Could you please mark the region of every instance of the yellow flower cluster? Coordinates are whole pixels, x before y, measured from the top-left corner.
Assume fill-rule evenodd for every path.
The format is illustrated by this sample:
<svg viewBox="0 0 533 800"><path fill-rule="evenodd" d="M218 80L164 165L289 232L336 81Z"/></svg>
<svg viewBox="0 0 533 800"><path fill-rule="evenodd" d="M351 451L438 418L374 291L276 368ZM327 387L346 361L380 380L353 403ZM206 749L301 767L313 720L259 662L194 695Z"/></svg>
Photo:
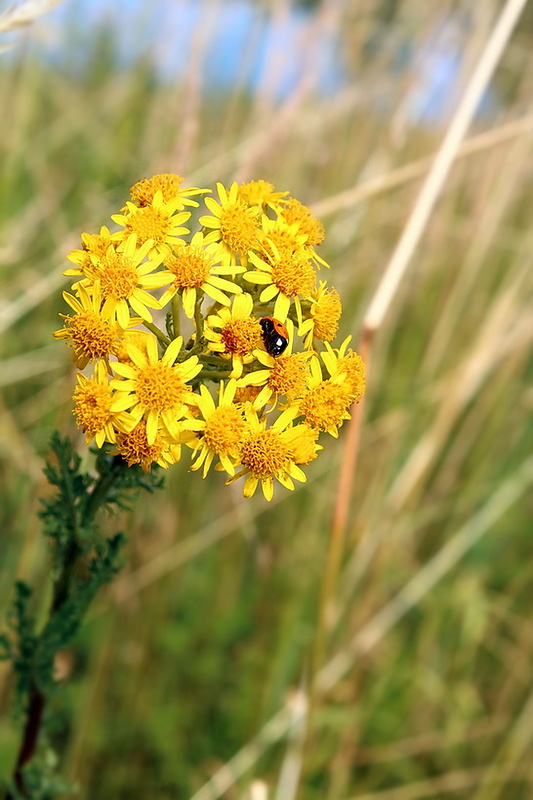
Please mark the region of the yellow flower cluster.
<svg viewBox="0 0 533 800"><path fill-rule="evenodd" d="M139 464L148 472L155 463L165 468L181 459L183 444L193 453L192 469L207 474L211 465L228 474L228 484L244 476L244 496L252 496L260 482L265 498L272 499L275 479L289 489L307 478L302 468L317 456L321 431L336 436L353 403L363 398L365 384L364 365L359 355L349 348L349 337L337 348L332 347L342 309L338 292L317 278L317 270L328 264L314 250L324 239L323 227L306 206L262 180L226 187L218 183L216 199L208 189L184 188L182 177L166 173L138 182L131 190L131 200L112 219L117 230L82 235L82 247L67 256L73 266L63 273L76 279L70 291L62 293L71 313L61 315L64 326L53 335L70 345L79 374L74 395L74 416L87 438L101 448L108 442L129 465Z"/></svg>

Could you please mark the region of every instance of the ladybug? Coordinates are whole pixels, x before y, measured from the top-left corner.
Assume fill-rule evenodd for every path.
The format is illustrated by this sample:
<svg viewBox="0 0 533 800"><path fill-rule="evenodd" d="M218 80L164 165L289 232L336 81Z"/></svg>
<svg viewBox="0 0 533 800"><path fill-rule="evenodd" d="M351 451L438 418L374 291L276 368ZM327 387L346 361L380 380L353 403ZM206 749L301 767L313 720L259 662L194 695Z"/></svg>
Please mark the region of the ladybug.
<svg viewBox="0 0 533 800"><path fill-rule="evenodd" d="M284 352L289 342L289 335L285 326L278 320L269 316L265 316L259 320L262 330L262 336L266 351L273 357L278 357Z"/></svg>

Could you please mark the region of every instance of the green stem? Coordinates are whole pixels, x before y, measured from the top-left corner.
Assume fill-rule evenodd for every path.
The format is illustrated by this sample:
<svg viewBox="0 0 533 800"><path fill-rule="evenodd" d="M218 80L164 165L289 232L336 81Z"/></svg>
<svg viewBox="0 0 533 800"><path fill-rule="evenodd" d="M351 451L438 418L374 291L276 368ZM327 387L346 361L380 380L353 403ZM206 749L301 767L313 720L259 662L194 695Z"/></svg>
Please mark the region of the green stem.
<svg viewBox="0 0 533 800"><path fill-rule="evenodd" d="M113 465L112 469L102 475L98 481L94 486L85 506L85 524L90 523L94 518L101 505L106 502L106 499L113 484L120 476L123 470L127 469L126 463L122 459L118 459Z"/></svg>
<svg viewBox="0 0 533 800"><path fill-rule="evenodd" d="M80 559L84 556L83 534L80 528L88 528L97 511L108 499L113 484L122 473L123 464L114 464L111 470L102 475L93 488L82 510L75 501L71 483L65 480L63 495L70 510L69 537L62 549L59 573L54 581L52 600L47 620L36 643L31 678L28 684L28 699L24 731L13 775L14 784L23 797L29 797L23 771L25 766L33 759L37 747L46 708L50 692L45 690L48 681L53 682L54 652L45 661L47 674L43 685L43 674L39 675L39 651L45 645L47 634L51 628L53 619L62 613L62 609L75 593L76 587L74 579Z"/></svg>
<svg viewBox="0 0 533 800"><path fill-rule="evenodd" d="M146 328L152 332L165 347L169 345L171 341L169 337L164 334L156 325L145 320L143 320L143 323Z"/></svg>
<svg viewBox="0 0 533 800"><path fill-rule="evenodd" d="M201 340L203 336L204 323L203 316L201 312L201 307L204 295L203 292L198 291L194 311L194 316L196 328L196 343L198 344Z"/></svg>
<svg viewBox="0 0 533 800"><path fill-rule="evenodd" d="M214 379L225 379L229 378L230 370L222 371L224 370L211 370L207 369L200 372L196 379L198 381L205 379L213 380Z"/></svg>
<svg viewBox="0 0 533 800"><path fill-rule="evenodd" d="M180 335L181 325L179 295L176 293L172 298L171 304L172 310L172 315L174 331L174 337L176 338Z"/></svg>
<svg viewBox="0 0 533 800"><path fill-rule="evenodd" d="M216 356L204 354L199 356L199 360L203 363L220 367L228 366L228 361Z"/></svg>

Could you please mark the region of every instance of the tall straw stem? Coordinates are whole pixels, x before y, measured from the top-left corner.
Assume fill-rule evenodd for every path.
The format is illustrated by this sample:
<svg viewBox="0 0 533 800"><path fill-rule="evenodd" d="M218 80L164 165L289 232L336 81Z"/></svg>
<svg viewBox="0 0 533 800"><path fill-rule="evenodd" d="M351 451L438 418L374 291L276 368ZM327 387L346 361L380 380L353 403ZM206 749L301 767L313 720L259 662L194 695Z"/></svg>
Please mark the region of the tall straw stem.
<svg viewBox="0 0 533 800"><path fill-rule="evenodd" d="M364 316L359 350L369 370L373 344L376 334L382 326L405 275L408 266L429 222L431 214L442 190L488 84L527 0L508 0L493 28L448 128L400 238ZM361 427L364 405L360 404L353 409L341 463L320 598L316 630L309 675L309 707L305 755L309 756L309 744L314 712L318 703L316 677L324 658L326 646L333 619L332 611L343 554L348 515L361 435Z"/></svg>

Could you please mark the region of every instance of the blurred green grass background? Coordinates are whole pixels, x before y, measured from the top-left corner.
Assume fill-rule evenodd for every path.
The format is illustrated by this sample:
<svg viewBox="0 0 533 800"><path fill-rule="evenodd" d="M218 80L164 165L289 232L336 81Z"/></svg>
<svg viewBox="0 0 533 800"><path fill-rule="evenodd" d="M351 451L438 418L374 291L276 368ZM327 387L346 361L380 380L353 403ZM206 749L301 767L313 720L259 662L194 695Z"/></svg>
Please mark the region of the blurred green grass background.
<svg viewBox="0 0 533 800"><path fill-rule="evenodd" d="M331 441L309 469L309 482L290 495L278 487L273 504L244 500L215 473L202 482L183 462L169 472L166 490L109 526L124 526L129 536L127 564L116 585L99 600L74 646L57 666L68 678L57 702L58 720L48 734L62 755L62 771L81 786L78 798L227 798L292 800L294 779L300 779L300 800L405 800L452 797L480 800L527 800L533 793L533 589L531 475L532 232L532 72L533 13L528 6L493 78L499 105L470 131L469 149L458 158L389 314L374 343L358 468L353 484L347 539L325 660L347 652L349 667L317 701L310 744L302 753L302 727L268 723L297 709L309 663L344 437ZM326 278L340 290L345 310L339 340L350 333L358 340L363 315L402 230L445 127L417 123L406 111L416 73L394 69L398 41L422 49L430 26L469 11L471 28L465 40L459 95L500 8L490 1L441 3L438 11L417 1L320 4L312 10L315 31L328 24L337 32L349 81L327 97L314 88L312 35L305 47L309 68L303 81L279 102L269 89L268 74L253 92L247 84L244 54L241 81L225 92L199 80L201 65L210 55L201 34L216 3L205 2L187 72L162 81L147 53L132 54L129 68L121 64L113 31L107 27L85 29L73 0L63 49L52 62L40 59L31 39L47 21L38 16L30 34L0 59L0 127L1 401L0 410L0 608L8 608L14 575L36 586L35 612L44 615L49 596L48 559L36 516L44 482L40 472L50 433L56 426L84 445L70 413L74 374L64 347L50 339L63 307L65 254L78 244L81 231L97 231L124 202L131 183L159 171L176 171L193 186L263 177L317 210L328 231L322 253L333 266ZM10 669L0 665L0 772L9 775L20 734L10 716ZM480 539L455 562L447 547L477 531ZM226 789L201 789L228 761ZM261 15L283 15L289 3L255 3ZM434 576L412 603L404 588ZM383 91L394 103L385 113L371 100ZM81 51L84 69L73 68Z"/></svg>

